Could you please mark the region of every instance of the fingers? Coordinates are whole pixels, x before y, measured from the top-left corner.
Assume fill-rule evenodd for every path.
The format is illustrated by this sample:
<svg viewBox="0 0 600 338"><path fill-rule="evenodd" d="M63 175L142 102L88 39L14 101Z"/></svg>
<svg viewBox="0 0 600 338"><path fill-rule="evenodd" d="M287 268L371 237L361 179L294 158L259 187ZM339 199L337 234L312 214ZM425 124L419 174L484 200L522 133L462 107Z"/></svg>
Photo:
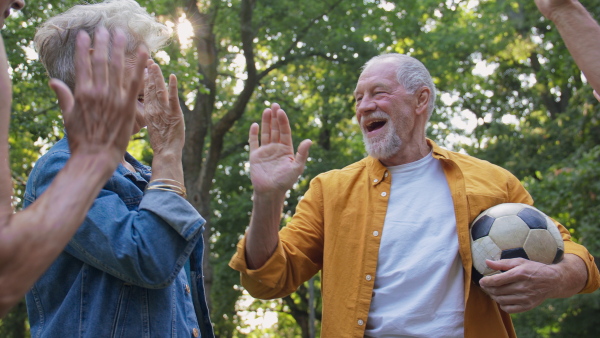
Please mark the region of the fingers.
<svg viewBox="0 0 600 338"><path fill-rule="evenodd" d="M92 68L94 91L99 95L106 95L109 89L108 82L108 52L110 36L106 28L102 27L95 32L94 41L94 50L91 57L92 61Z"/></svg>
<svg viewBox="0 0 600 338"><path fill-rule="evenodd" d="M308 158L309 153L309 149L312 145L312 141L308 139L302 141L298 147L298 150L296 156L296 162L303 167L304 167Z"/></svg>
<svg viewBox="0 0 600 338"><path fill-rule="evenodd" d="M149 54L144 48L140 47L137 51L137 57L135 65L135 69L134 74L129 80L128 89L126 86L128 97L133 98L137 98L138 94L143 87L144 89L145 78L144 73L147 67L147 63L149 60Z"/></svg>
<svg viewBox="0 0 600 338"><path fill-rule="evenodd" d="M126 38L124 34L121 30L117 29L114 34L112 39L113 43L112 48L110 62L110 75L109 82L110 80L109 90L112 96L118 95L122 89L123 75L125 59L125 52Z"/></svg>
<svg viewBox="0 0 600 338"><path fill-rule="evenodd" d="M60 80L56 79L50 79L49 85L56 94L58 98L60 108L63 112L63 115L66 121L71 115L72 110L74 103L74 99L73 95L71 91L65 83Z"/></svg>
<svg viewBox="0 0 600 338"><path fill-rule="evenodd" d="M156 91L156 86L154 73L156 70L154 62L151 60L147 60L147 75L144 87L144 104L146 113L149 113L151 110L151 106L155 105Z"/></svg>
<svg viewBox="0 0 600 338"><path fill-rule="evenodd" d="M277 103L273 103L270 108L264 109L262 117L262 127L255 123L252 124L249 131L249 139L250 153L262 146L266 146L270 144L285 148L285 152L293 156L293 143L290 123L286 114ZM309 151L313 141L307 139L301 142L295 155L295 161L297 165L303 168L308 159ZM260 144L258 140L259 128L260 130Z"/></svg>
<svg viewBox="0 0 600 338"><path fill-rule="evenodd" d="M261 139L260 144L263 145L269 144L271 141L271 129L272 113L271 109L268 108L263 111L261 126Z"/></svg>
<svg viewBox="0 0 600 338"><path fill-rule="evenodd" d="M158 99L161 106L165 106L169 99L167 88L160 67L154 62L149 69L149 76L154 85L155 93Z"/></svg>
<svg viewBox="0 0 600 338"><path fill-rule="evenodd" d="M250 152L252 152L258 149L259 147L258 135L259 131L259 125L256 123L252 123L249 130L249 144Z"/></svg>
<svg viewBox="0 0 600 338"><path fill-rule="evenodd" d="M502 310L508 313L518 313L527 311L532 309L543 302L538 299L532 298L516 295L508 295L506 296L492 297L495 302L499 305Z"/></svg>
<svg viewBox="0 0 600 338"><path fill-rule="evenodd" d="M283 141L283 143L287 145L291 145L291 133L287 116L277 103L273 103L270 108L265 109L263 112L262 118L261 141L261 145L265 145L271 143L280 143L280 127L282 126L287 130L287 134L289 134L289 141Z"/></svg>
<svg viewBox="0 0 600 338"><path fill-rule="evenodd" d="M280 118L280 114L283 114L284 118L288 125L289 125L287 118L287 116L277 103L273 103L271 107L272 112L271 119L270 142L275 143L280 143L280 123L279 125Z"/></svg>
<svg viewBox="0 0 600 338"><path fill-rule="evenodd" d="M91 69L90 52L91 40L88 34L84 31L79 31L76 41L75 69L76 85L78 91L86 91L90 90L92 76Z"/></svg>
<svg viewBox="0 0 600 338"><path fill-rule="evenodd" d="M497 274L490 276L485 277L480 280L480 286L485 287L496 287L504 285L510 283L514 282L515 275L508 271L516 267L524 264L531 261L526 260L522 258L517 258L513 259L507 259L496 261L486 260L486 264L492 269L499 271L507 271L501 274Z"/></svg>
<svg viewBox="0 0 600 338"><path fill-rule="evenodd" d="M174 74L170 74L169 78L168 93L169 104L173 111L182 114L182 112L179 100L178 93L177 78Z"/></svg>
<svg viewBox="0 0 600 338"><path fill-rule="evenodd" d="M543 302L545 298L533 289L528 289L523 285L511 284L503 287L493 288L484 288L484 291L500 306L502 310L508 313L517 313L529 310L535 307Z"/></svg>
<svg viewBox="0 0 600 338"><path fill-rule="evenodd" d="M522 258L515 258L513 259L506 259L495 261L490 260L486 260L486 264L492 269L499 271L507 271L517 266L524 264L526 260Z"/></svg>
<svg viewBox="0 0 600 338"><path fill-rule="evenodd" d="M279 138L279 142L288 146L292 146L292 137L290 124L289 120L287 116L283 110L279 109L276 116L277 118L277 135Z"/></svg>

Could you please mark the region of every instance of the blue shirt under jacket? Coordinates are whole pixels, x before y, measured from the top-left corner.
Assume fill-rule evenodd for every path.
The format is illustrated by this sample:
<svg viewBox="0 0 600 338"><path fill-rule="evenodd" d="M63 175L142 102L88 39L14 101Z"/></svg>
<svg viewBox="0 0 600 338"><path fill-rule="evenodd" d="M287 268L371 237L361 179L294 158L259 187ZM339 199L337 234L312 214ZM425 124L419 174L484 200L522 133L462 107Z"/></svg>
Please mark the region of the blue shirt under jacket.
<svg viewBox="0 0 600 338"><path fill-rule="evenodd" d="M144 191L151 175L150 168L141 164L127 153L124 158L137 170L134 174L120 164L95 201L84 222L59 257L35 284L26 297L32 337L214 337L205 297L202 273L203 232L205 221L187 200L172 192L157 190ZM25 206L29 205L45 191L70 156L67 140L63 139L38 160L28 179L25 196ZM190 275L182 268L189 258Z"/></svg>

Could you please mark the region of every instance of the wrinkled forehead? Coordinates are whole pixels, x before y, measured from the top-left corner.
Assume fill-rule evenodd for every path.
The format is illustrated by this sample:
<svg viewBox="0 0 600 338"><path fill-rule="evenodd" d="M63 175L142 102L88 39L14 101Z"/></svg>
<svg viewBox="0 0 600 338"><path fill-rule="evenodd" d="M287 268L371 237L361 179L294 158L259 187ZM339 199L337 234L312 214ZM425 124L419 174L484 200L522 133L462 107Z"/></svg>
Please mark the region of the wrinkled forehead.
<svg viewBox="0 0 600 338"><path fill-rule="evenodd" d="M378 61L380 62L370 64L365 68L362 71L358 79L355 90L355 94L359 90L365 85L374 86L388 86L393 84L397 84L396 75L397 66L395 62L384 60Z"/></svg>

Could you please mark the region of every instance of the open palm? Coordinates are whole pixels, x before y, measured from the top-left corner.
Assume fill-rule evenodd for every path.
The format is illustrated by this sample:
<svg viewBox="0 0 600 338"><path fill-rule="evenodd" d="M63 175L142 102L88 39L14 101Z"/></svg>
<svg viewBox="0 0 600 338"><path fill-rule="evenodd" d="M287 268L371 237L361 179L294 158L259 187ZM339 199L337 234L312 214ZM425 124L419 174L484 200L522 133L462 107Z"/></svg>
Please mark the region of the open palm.
<svg viewBox="0 0 600 338"><path fill-rule="evenodd" d="M275 102L270 108L264 110L262 118L262 127L259 145L259 126L255 123L251 126L249 134L251 179L256 192L267 193L285 192L291 188L303 171L307 159L311 141L306 139L299 145L298 152L294 154L290 124L286 114Z"/></svg>

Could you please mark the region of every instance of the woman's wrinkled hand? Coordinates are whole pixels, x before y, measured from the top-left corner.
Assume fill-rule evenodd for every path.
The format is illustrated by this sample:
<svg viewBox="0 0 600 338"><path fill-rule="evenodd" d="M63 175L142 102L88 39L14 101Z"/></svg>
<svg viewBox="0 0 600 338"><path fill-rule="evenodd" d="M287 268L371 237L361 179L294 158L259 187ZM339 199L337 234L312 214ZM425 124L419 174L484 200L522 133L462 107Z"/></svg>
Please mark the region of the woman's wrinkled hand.
<svg viewBox="0 0 600 338"><path fill-rule="evenodd" d="M144 112L151 143L155 156L165 153L171 153L180 155L184 145L185 139L185 128L184 119L178 96L177 85L177 79L175 75L171 74L169 78L168 89L164 80L160 67L150 59L147 63L148 73L144 91Z"/></svg>

